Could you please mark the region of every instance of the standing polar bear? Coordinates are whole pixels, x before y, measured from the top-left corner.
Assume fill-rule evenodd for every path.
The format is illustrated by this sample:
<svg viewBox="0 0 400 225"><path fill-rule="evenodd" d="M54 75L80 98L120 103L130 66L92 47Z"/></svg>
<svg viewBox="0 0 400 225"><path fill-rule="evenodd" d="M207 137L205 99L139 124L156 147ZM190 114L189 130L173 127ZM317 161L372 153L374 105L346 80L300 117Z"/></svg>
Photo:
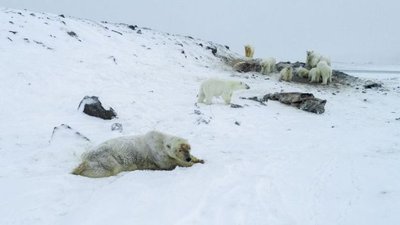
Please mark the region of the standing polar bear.
<svg viewBox="0 0 400 225"><path fill-rule="evenodd" d="M319 70L321 78L322 78L322 84L325 84L325 86L328 82L328 80L331 84L332 80L332 70L331 68L326 61L320 61L317 65L316 69L317 68Z"/></svg>
<svg viewBox="0 0 400 225"><path fill-rule="evenodd" d="M270 58L265 58L261 63L261 73L265 75L267 75L276 71L276 59L272 57L268 57Z"/></svg>
<svg viewBox="0 0 400 225"><path fill-rule="evenodd" d="M176 166L189 167L197 163L204 163L204 161L196 158L190 154L190 146L185 139L156 131L151 131L144 135L128 136L111 139L99 145L92 150L83 155L83 161L78 167L73 170L72 174L95 178L111 176L115 175L123 171L146 170L173 170Z"/></svg>
<svg viewBox="0 0 400 225"><path fill-rule="evenodd" d="M331 63L330 59L319 54L313 51L307 51L306 64L307 69L310 69L315 68L320 61L326 61L329 66L331 65Z"/></svg>
<svg viewBox="0 0 400 225"><path fill-rule="evenodd" d="M254 47L250 45L246 45L244 46L245 50L245 56L248 58L252 59L254 55Z"/></svg>
<svg viewBox="0 0 400 225"><path fill-rule="evenodd" d="M250 89L250 87L246 84L242 82L238 81L225 80L215 79L208 79L201 84L200 89L198 95L198 103L203 103L205 99L205 104L209 104L208 105L212 103L212 98L222 96L225 102L225 104L230 104L233 91L237 90L246 89Z"/></svg>

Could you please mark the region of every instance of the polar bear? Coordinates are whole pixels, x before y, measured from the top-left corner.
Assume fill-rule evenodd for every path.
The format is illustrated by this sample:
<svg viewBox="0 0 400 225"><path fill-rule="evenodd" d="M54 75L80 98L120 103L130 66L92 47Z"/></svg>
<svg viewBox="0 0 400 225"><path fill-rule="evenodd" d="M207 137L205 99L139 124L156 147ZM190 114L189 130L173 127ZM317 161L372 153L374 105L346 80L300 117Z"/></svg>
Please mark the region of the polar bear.
<svg viewBox="0 0 400 225"><path fill-rule="evenodd" d="M272 57L268 57L270 58L265 58L261 63L261 72L262 74L267 75L276 71L276 59Z"/></svg>
<svg viewBox="0 0 400 225"><path fill-rule="evenodd" d="M316 83L320 82L321 77L321 73L319 69L317 68L312 68L309 72L309 76L310 82L318 82Z"/></svg>
<svg viewBox="0 0 400 225"><path fill-rule="evenodd" d="M233 91L237 90L246 89L251 89L248 85L243 82L237 81L227 80L213 79L213 78L205 81L201 84L198 95L198 103L203 103L205 99L205 104L209 104L208 105L212 103L212 98L222 96L225 102L225 104L230 104Z"/></svg>
<svg viewBox="0 0 400 225"><path fill-rule="evenodd" d="M322 84L325 84L325 86L328 82L328 80L331 84L332 80L332 70L331 68L326 61L320 61L317 65L316 69L317 68L320 72L320 75L322 79Z"/></svg>
<svg viewBox="0 0 400 225"><path fill-rule="evenodd" d="M309 70L305 69L307 68L302 67L298 67L296 70L296 75L302 78L308 78L309 74Z"/></svg>
<svg viewBox="0 0 400 225"><path fill-rule="evenodd" d="M250 45L246 45L244 46L245 48L245 56L248 58L253 58L254 54L254 48Z"/></svg>
<svg viewBox="0 0 400 225"><path fill-rule="evenodd" d="M83 162L76 168L72 172L72 174L95 178L111 176L115 175L123 171L146 170L173 170L176 166L189 167L197 163L204 163L204 161L196 158L190 154L190 146L185 139L167 134L157 131L151 131L143 135L128 136L111 139L104 142L82 156Z"/></svg>
<svg viewBox="0 0 400 225"><path fill-rule="evenodd" d="M293 77L293 68L290 66L283 68L280 72L280 80L289 81L291 81Z"/></svg>
<svg viewBox="0 0 400 225"><path fill-rule="evenodd" d="M307 51L306 66L306 68L311 69L317 66L317 64L321 61L326 61L329 66L331 65L331 63L330 59L319 54L313 51Z"/></svg>

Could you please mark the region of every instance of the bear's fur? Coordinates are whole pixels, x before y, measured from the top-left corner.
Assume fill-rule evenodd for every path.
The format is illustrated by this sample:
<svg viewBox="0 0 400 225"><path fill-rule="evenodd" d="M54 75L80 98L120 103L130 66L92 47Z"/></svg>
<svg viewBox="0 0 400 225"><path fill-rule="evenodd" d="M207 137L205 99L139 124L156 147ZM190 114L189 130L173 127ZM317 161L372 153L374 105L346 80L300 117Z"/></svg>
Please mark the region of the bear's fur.
<svg viewBox="0 0 400 225"><path fill-rule="evenodd" d="M322 80L322 84L325 84L325 86L328 82L328 80L331 84L332 80L332 70L331 68L326 61L320 61L317 65L317 67L316 67L320 72L320 73Z"/></svg>
<svg viewBox="0 0 400 225"><path fill-rule="evenodd" d="M212 98L222 96L225 102L225 104L230 104L233 91L243 89L249 89L250 87L246 84L242 82L238 81L225 80L215 79L208 79L201 84L198 95L198 103L203 103L205 99L205 104L211 104L212 102Z"/></svg>
<svg viewBox="0 0 400 225"><path fill-rule="evenodd" d="M300 67L296 69L296 75L299 77L304 78L308 78L309 76L309 70L307 70L307 69L303 67Z"/></svg>
<svg viewBox="0 0 400 225"><path fill-rule="evenodd" d="M280 80L289 81L291 81L293 77L293 68L291 66L283 68L280 72Z"/></svg>
<svg viewBox="0 0 400 225"><path fill-rule="evenodd" d="M309 76L310 82L318 82L316 83L320 82L321 77L321 73L319 69L317 68L312 68L309 72Z"/></svg>
<svg viewBox="0 0 400 225"><path fill-rule="evenodd" d="M261 72L262 74L267 75L276 71L276 59L272 57L268 57L270 58L265 58L261 63Z"/></svg>
<svg viewBox="0 0 400 225"><path fill-rule="evenodd" d="M307 69L310 69L315 68L320 61L326 61L329 66L331 65L331 63L330 59L319 54L313 51L307 51L306 66Z"/></svg>
<svg viewBox="0 0 400 225"><path fill-rule="evenodd" d="M245 48L245 56L249 58L253 58L254 54L254 48L250 45L246 45L244 46Z"/></svg>
<svg viewBox="0 0 400 225"><path fill-rule="evenodd" d="M144 135L127 136L111 139L102 143L87 153L83 154L83 161L78 167L73 170L72 174L95 178L111 176L115 175L123 171L146 170L173 170L176 166L189 167L196 163L204 163L204 161L196 158L190 154L190 146L185 139L156 131L151 131Z"/></svg>

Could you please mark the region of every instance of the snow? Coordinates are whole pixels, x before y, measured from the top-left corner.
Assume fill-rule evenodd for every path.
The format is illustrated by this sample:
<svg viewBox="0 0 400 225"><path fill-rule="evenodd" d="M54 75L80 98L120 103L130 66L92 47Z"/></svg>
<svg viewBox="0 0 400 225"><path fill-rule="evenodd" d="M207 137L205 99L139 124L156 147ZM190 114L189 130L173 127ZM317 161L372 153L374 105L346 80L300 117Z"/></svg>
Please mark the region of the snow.
<svg viewBox="0 0 400 225"><path fill-rule="evenodd" d="M221 46L207 41L141 28L141 35L121 24L111 24L41 13L0 8L0 87L1 93L0 166L0 224L146 224L296 224L300 225L321 224L328 225L377 224L394 225L400 223L397 210L400 206L400 121L395 119L400 117L400 77L396 66L357 66L336 65L359 71L355 75L384 83L384 90L345 87L338 89L331 86L320 86L280 82L274 76L268 79L256 73L253 79L247 74L236 73L226 66L208 50L198 45L217 47L220 54L235 54ZM126 172L110 178L94 179L71 175L71 170L79 164L81 154L90 147L111 138L123 135L142 134L153 129L187 138L192 146L193 155L205 160L206 164L169 171L142 171ZM203 104L195 105L197 92L201 81L211 77L240 80L247 83L252 89L235 92L232 102L246 107L236 109L224 105L222 99L209 106ZM272 101L265 106L238 97L259 96L281 90L311 92L318 98L327 99L326 112L320 115L312 114ZM86 95L99 97L105 108L112 107L118 114L118 119L107 121L88 116L77 110L78 104ZM90 139L90 143L74 135L74 131L62 130L51 137L53 128L65 123ZM125 127L122 133L111 131L111 125L117 122ZM69 31L75 32L77 37L68 36ZM383 74L371 71L393 71Z"/></svg>

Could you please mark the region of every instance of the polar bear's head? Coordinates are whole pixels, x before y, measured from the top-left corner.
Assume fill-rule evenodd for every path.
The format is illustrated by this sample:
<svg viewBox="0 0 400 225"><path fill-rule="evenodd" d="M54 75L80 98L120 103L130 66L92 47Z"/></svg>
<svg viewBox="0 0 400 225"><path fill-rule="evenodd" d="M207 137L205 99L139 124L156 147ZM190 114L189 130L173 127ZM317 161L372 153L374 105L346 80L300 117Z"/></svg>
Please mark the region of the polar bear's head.
<svg viewBox="0 0 400 225"><path fill-rule="evenodd" d="M233 90L247 89L251 89L250 88L246 83L238 81L232 81L231 86Z"/></svg>
<svg viewBox="0 0 400 225"><path fill-rule="evenodd" d="M190 151L191 147L188 143L187 140L181 138L175 137L171 137L166 140L164 144L168 154L171 157L178 160L189 162L191 161Z"/></svg>

